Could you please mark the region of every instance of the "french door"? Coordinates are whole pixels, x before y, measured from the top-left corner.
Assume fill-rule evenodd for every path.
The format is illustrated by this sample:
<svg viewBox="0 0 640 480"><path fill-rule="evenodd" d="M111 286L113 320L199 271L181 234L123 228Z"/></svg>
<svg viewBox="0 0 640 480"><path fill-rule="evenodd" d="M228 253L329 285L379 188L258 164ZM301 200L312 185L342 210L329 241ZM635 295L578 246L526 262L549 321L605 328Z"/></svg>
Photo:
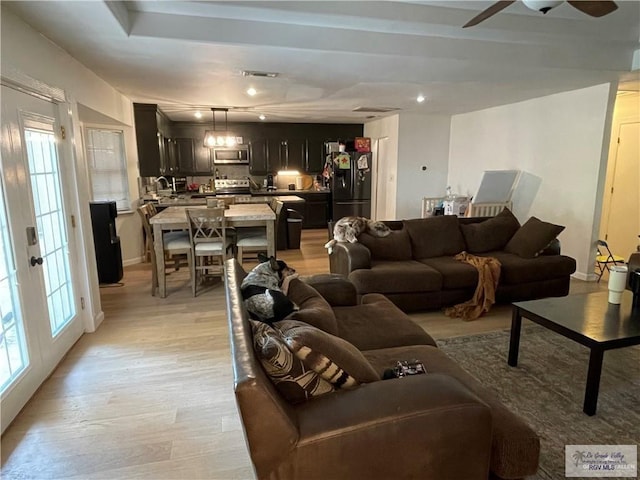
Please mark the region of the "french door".
<svg viewBox="0 0 640 480"><path fill-rule="evenodd" d="M68 212L73 201L72 193L73 163L64 146L58 105L3 85L1 95L2 102L1 129L0 232L0 307L1 324L0 353L1 426L3 431L83 332L78 304L75 245L71 217Z"/></svg>

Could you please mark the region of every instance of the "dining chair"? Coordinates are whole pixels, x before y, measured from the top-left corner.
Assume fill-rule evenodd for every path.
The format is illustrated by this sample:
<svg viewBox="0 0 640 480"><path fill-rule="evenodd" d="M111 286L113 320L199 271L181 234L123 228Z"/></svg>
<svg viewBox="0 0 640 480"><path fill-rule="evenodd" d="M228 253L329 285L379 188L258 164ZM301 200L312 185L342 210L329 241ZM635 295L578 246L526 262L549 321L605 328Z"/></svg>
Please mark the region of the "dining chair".
<svg viewBox="0 0 640 480"><path fill-rule="evenodd" d="M166 258L173 260L173 269L178 270L182 264L181 257L185 256L187 265L192 265L191 250L191 245L188 232L184 231L182 232L168 232L164 233L163 238L164 253ZM145 255L148 254L151 262L152 274L151 293L154 297L159 284L157 272L157 262L154 245L153 229L149 221L154 215L155 208L152 204L148 203L138 207L137 211L141 218L145 235ZM166 282L164 274L161 281Z"/></svg>
<svg viewBox="0 0 640 480"><path fill-rule="evenodd" d="M236 236L235 245L236 257L241 265L246 252L256 252L256 258L258 253L268 250L268 241L265 227L236 227ZM284 204L280 201L273 200L270 206L276 212L276 220L275 224L277 227L282 208Z"/></svg>
<svg viewBox="0 0 640 480"><path fill-rule="evenodd" d="M625 265L625 259L621 256L613 254L610 249L606 241L602 240L597 240L596 272L598 276L597 282L599 282L605 270L609 272L609 265Z"/></svg>
<svg viewBox="0 0 640 480"><path fill-rule="evenodd" d="M226 220L224 216L224 207L215 208L185 209L189 223L189 230L193 259L191 266L192 294L195 298L197 291L198 280L208 276L219 276L224 282L224 265L228 249L233 245L226 235Z"/></svg>

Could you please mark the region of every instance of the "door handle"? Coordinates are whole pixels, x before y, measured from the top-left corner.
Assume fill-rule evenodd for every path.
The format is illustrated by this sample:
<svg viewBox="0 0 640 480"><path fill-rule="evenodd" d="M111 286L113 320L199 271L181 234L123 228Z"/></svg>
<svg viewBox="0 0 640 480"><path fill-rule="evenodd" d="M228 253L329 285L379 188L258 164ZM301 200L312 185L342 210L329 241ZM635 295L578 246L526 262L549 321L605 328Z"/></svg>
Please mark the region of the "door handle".
<svg viewBox="0 0 640 480"><path fill-rule="evenodd" d="M43 263L43 258L41 257L37 257L33 256L30 258L30 262L31 266L40 265L44 264Z"/></svg>

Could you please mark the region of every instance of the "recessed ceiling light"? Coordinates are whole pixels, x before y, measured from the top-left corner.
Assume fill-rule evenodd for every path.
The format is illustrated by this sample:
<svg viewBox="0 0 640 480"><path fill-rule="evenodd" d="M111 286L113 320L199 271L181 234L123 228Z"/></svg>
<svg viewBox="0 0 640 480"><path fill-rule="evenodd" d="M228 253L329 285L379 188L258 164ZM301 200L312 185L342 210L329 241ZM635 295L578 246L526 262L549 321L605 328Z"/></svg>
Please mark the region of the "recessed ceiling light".
<svg viewBox="0 0 640 480"><path fill-rule="evenodd" d="M265 120L266 118L267 117L263 114L260 114L259 117L260 120Z"/></svg>
<svg viewBox="0 0 640 480"><path fill-rule="evenodd" d="M202 117L202 113L200 111L196 111L194 115L195 117L199 119L200 118Z"/></svg>
<svg viewBox="0 0 640 480"><path fill-rule="evenodd" d="M252 96L256 95L257 92L255 88L251 87L245 92L250 96Z"/></svg>
<svg viewBox="0 0 640 480"><path fill-rule="evenodd" d="M416 100L419 103L421 103L425 101L425 97L424 96L420 94L420 96L419 94Z"/></svg>

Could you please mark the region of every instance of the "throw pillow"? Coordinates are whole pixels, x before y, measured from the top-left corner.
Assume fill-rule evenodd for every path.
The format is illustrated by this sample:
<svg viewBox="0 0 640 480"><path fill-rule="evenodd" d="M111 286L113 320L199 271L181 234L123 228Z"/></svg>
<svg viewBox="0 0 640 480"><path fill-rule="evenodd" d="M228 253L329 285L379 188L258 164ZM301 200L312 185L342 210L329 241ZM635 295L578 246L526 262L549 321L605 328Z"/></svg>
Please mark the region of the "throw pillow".
<svg viewBox="0 0 640 480"><path fill-rule="evenodd" d="M372 258L382 260L412 260L411 247L411 241L408 233L406 229L399 230L393 230L385 237L375 237L366 232L361 234L358 238L358 241L370 250Z"/></svg>
<svg viewBox="0 0 640 480"><path fill-rule="evenodd" d="M318 373L322 378L328 381L336 388L352 387L361 383L367 383L380 380L380 376L357 348L342 338L329 334L312 326L294 320L285 320L278 322L277 326L283 336L284 340L298 358L302 360L306 366Z"/></svg>
<svg viewBox="0 0 640 480"><path fill-rule="evenodd" d="M438 216L421 219L404 220L403 223L409 234L411 242L412 258L417 259L428 258L458 254L465 249L464 238L460 229L457 216Z"/></svg>
<svg viewBox="0 0 640 480"><path fill-rule="evenodd" d="M479 223L461 224L460 227L469 253L482 253L491 251L502 250L520 227L520 223L510 210L505 208L501 213L494 217Z"/></svg>
<svg viewBox="0 0 640 480"><path fill-rule="evenodd" d="M333 386L304 364L305 363L296 357L283 340L279 332L266 323L250 320L253 332L253 343L255 352L267 375L284 398L291 403L299 403L314 397L329 393L335 390Z"/></svg>
<svg viewBox="0 0 640 480"><path fill-rule="evenodd" d="M531 217L527 222L521 226L504 248L505 252L515 254L523 258L535 258L542 251L563 231L565 227L544 222L535 217Z"/></svg>
<svg viewBox="0 0 640 480"><path fill-rule="evenodd" d="M337 321L332 308L320 293L311 286L299 279L295 279L290 282L287 294L290 300L299 306L299 310L292 313L286 319L298 320L314 326L326 332L337 335L338 331Z"/></svg>

